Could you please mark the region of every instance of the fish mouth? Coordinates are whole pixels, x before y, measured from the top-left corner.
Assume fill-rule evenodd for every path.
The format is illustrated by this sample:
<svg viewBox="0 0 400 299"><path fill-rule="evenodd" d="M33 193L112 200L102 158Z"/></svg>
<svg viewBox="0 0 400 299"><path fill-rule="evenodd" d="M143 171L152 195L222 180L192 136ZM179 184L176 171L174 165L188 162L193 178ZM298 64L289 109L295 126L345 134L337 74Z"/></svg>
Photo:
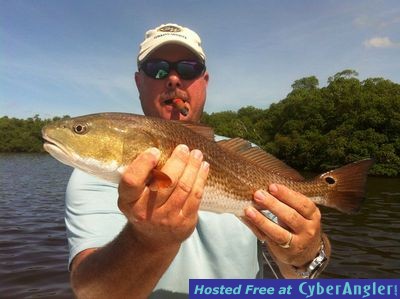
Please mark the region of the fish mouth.
<svg viewBox="0 0 400 299"><path fill-rule="evenodd" d="M44 150L61 162L67 165L74 167L76 167L75 163L73 162L76 160L74 156L61 144L55 140L51 138L44 133L42 133L42 139L45 141L43 145Z"/></svg>
<svg viewBox="0 0 400 299"><path fill-rule="evenodd" d="M44 132L42 132L42 138L44 142L43 146L51 149L56 148L59 150L63 151L64 153L68 155L68 151L66 151L64 147L59 143L55 140L46 135L46 133Z"/></svg>

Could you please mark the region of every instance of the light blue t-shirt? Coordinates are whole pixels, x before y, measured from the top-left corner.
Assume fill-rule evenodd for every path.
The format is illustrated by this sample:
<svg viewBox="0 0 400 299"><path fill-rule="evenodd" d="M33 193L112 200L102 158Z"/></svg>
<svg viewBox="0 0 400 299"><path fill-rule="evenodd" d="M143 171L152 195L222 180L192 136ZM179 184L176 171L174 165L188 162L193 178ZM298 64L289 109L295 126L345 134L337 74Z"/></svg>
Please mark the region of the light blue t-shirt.
<svg viewBox="0 0 400 299"><path fill-rule="evenodd" d="M188 239L184 241L177 255L154 289L154 294L149 298L184 298L181 294L188 294L189 278L255 278L260 276L260 269L257 250L257 240L254 234L236 216L229 214L222 214L200 211L198 223L194 232ZM125 225L127 220L117 207L118 194L117 185L97 178L75 169L68 184L66 195L66 214L65 218L70 255L69 260L69 265L75 255L88 248L101 247L113 240L120 232Z"/></svg>

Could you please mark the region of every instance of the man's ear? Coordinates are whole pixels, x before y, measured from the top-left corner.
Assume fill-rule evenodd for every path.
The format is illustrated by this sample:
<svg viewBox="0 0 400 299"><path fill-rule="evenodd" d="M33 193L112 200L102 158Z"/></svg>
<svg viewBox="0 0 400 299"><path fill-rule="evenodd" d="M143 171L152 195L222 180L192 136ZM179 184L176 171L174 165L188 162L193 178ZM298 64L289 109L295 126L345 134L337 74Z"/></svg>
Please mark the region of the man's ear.
<svg viewBox="0 0 400 299"><path fill-rule="evenodd" d="M141 84L140 79L140 74L139 72L135 72L135 76L134 77L137 89L140 90L140 84L141 86L140 82Z"/></svg>
<svg viewBox="0 0 400 299"><path fill-rule="evenodd" d="M203 77L207 84L208 84L209 80L209 73L207 72L206 71Z"/></svg>
<svg viewBox="0 0 400 299"><path fill-rule="evenodd" d="M138 81L140 81L139 76L139 72L135 72L135 79L136 87L139 89L140 82Z"/></svg>

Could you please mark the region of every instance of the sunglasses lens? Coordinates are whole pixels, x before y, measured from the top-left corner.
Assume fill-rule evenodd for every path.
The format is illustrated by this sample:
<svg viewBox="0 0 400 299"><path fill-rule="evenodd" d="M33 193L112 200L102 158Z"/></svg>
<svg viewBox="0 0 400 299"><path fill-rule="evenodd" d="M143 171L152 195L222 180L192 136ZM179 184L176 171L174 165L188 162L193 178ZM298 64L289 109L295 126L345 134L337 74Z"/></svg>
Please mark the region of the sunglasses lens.
<svg viewBox="0 0 400 299"><path fill-rule="evenodd" d="M143 63L141 67L146 74L151 77L155 79L163 79L168 76L169 70L169 63L166 61L154 61L150 60Z"/></svg>
<svg viewBox="0 0 400 299"><path fill-rule="evenodd" d="M199 62L195 61L179 61L176 66L176 70L179 75L183 79L189 80L197 78L204 70L204 65Z"/></svg>
<svg viewBox="0 0 400 299"><path fill-rule="evenodd" d="M182 79L187 80L191 80L196 78L204 72L205 68L204 64L196 61L180 61L176 63L171 63L167 61L161 60L148 60L143 63L140 68L145 72L145 74L154 79L163 79L167 77L171 69L175 69L178 74Z"/></svg>

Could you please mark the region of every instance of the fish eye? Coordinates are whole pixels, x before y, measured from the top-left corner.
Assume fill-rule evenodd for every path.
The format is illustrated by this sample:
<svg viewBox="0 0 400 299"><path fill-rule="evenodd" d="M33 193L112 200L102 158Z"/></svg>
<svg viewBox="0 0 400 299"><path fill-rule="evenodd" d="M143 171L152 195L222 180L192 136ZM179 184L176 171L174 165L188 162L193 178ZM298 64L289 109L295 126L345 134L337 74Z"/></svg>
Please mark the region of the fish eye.
<svg viewBox="0 0 400 299"><path fill-rule="evenodd" d="M74 132L78 134L85 134L87 131L87 125L85 124L81 124L77 123L79 124L75 124L73 127Z"/></svg>

